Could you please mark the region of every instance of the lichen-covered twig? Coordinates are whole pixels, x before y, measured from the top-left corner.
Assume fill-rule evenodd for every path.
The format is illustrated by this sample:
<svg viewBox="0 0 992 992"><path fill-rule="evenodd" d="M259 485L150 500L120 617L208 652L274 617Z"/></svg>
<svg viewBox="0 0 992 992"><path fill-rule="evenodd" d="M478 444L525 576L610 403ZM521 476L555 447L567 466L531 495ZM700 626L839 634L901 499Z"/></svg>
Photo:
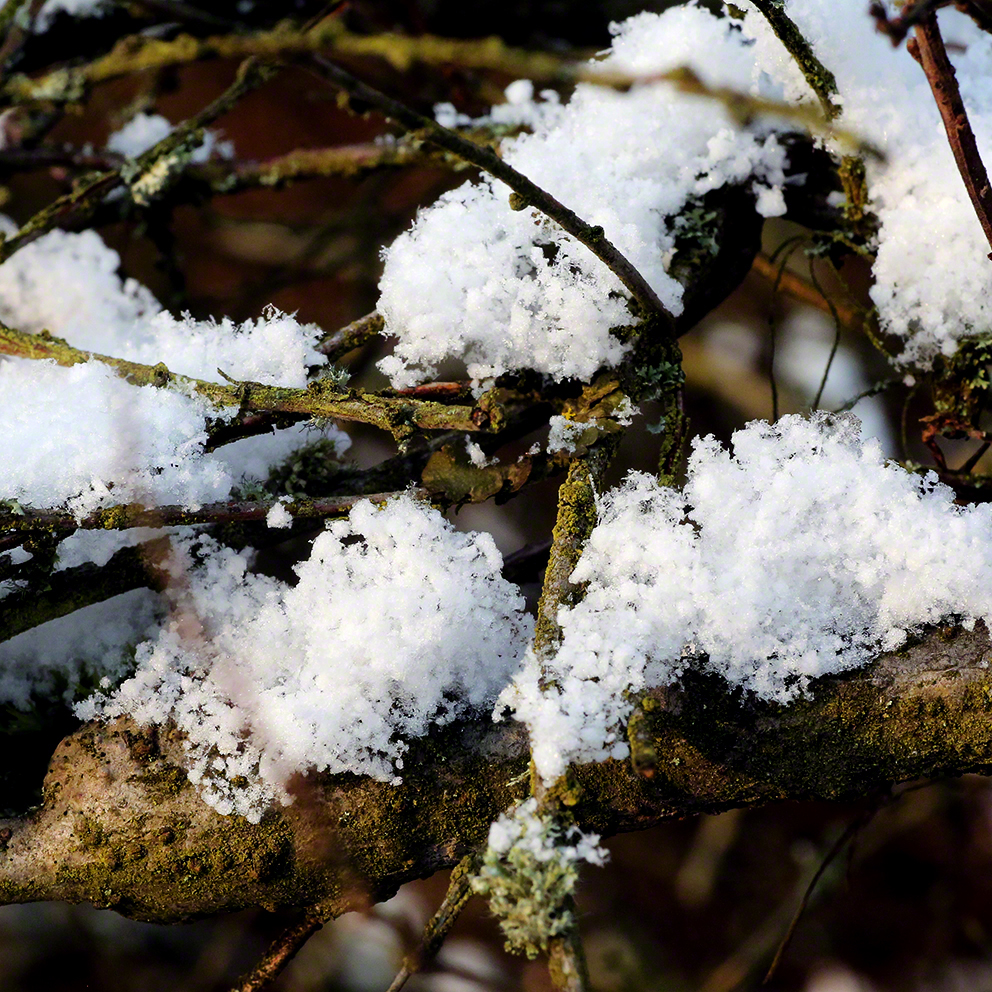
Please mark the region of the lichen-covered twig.
<svg viewBox="0 0 992 992"><path fill-rule="evenodd" d="M674 319L638 270L606 237L601 227L589 225L570 209L488 149L479 146L356 78L336 64L314 55L305 64L355 99L378 109L388 117L409 130L421 133L424 139L462 158L504 182L512 191L511 206L517 209L534 208L547 216L592 251L614 274L640 305L646 315L652 315L662 321L670 335L674 335Z"/></svg>
<svg viewBox="0 0 992 992"><path fill-rule="evenodd" d="M590 66L582 54L569 59L546 52L531 52L509 47L497 37L474 40L448 39L425 35L412 37L386 33L368 36L351 33L339 19L326 18L310 30L299 31L280 26L268 31L226 34L200 38L185 34L166 39L137 35L121 38L109 53L85 65L67 69L57 69L36 78L15 74L0 89L0 97L10 103L43 102L77 102L93 84L138 72L173 67L211 58L240 59L251 57L270 59L320 52L347 57L380 57L404 72L413 64L454 65L469 69L497 71L513 77L558 84L571 84L582 81L623 89L632 85L632 78L622 74L611 74Z"/></svg>
<svg viewBox="0 0 992 992"><path fill-rule="evenodd" d="M841 110L838 87L834 76L818 59L811 46L798 27L787 14L781 0L753 0L754 4L766 19L774 32L795 61L816 96L827 119L832 120L838 116Z"/></svg>
<svg viewBox="0 0 992 992"><path fill-rule="evenodd" d="M158 527L262 522L274 505L281 505L296 522L313 522L348 514L357 502L367 500L378 503L399 496L398 491L358 496L341 496L324 499L311 499L236 501L207 504L194 509L173 505L147 507L139 503L117 505L94 511L79 519L69 512L51 509L22 508L18 513L4 513L0 504L0 552L19 546L28 534L41 531L65 536L77 530L121 530L142 527ZM427 499L430 494L423 488L403 490L406 494L418 499Z"/></svg>
<svg viewBox="0 0 992 992"><path fill-rule="evenodd" d="M472 878L478 867L480 859L478 853L473 852L463 858L452 872L448 889L442 902L428 923L416 948L405 956L402 966L386 992L400 992L410 978L419 971L434 958L472 895Z"/></svg>
<svg viewBox="0 0 992 992"><path fill-rule="evenodd" d="M277 414L289 421L316 418L330 418L367 423L388 431L398 438L407 437L418 430L498 431L503 423L503 411L499 403L489 403L484 394L475 406L447 404L435 401L385 396L340 388L329 380L315 380L305 389L273 386L252 382L222 384L172 373L163 363L153 366L82 351L45 332L35 336L0 325L0 353L24 358L51 359L66 367L93 359L109 366L134 385L176 388L185 394L202 397L219 411L230 411L222 419L227 426L243 417L261 414Z"/></svg>
<svg viewBox="0 0 992 992"><path fill-rule="evenodd" d="M203 141L203 128L228 111L247 93L261 85L277 71L275 67L250 59L239 67L235 80L221 95L136 159L125 162L111 171L96 174L77 189L60 197L29 219L16 234L0 242L0 262L4 261L25 245L71 218L77 220L90 216L109 192L126 183L136 202L149 201L161 195L167 186L177 178L188 160L188 152Z"/></svg>
<svg viewBox="0 0 992 992"><path fill-rule="evenodd" d="M232 988L231 992L263 992L282 972L287 965L314 933L321 929L328 918L317 912L308 910L278 936L258 963Z"/></svg>
<svg viewBox="0 0 992 992"><path fill-rule="evenodd" d="M921 64L933 92L956 163L988 243L992 248L992 190L986 168L982 160L957 83L954 67L948 58L936 17L932 14L915 25L915 37L906 45Z"/></svg>

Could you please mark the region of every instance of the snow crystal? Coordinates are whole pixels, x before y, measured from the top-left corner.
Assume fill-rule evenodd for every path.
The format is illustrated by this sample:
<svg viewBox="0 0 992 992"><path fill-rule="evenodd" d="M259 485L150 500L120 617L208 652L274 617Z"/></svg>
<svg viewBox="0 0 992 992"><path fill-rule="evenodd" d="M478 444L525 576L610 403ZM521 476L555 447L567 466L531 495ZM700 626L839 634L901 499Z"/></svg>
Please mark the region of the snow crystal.
<svg viewBox="0 0 992 992"><path fill-rule="evenodd" d="M880 651L897 649L911 630L949 618L992 621L992 506L955 507L953 493L931 474L923 479L884 461L877 441L862 439L858 420L851 415L830 419L824 415L808 420L792 415L773 425L755 422L733 436L733 456L711 438L695 440L684 492L661 487L651 476L636 473L599 501L600 517L571 580L588 584L582 602L558 613L564 639L556 657L543 660L558 687L541 694L538 661L531 653L514 685L502 695L497 712L509 704L530 728L535 761L544 779L554 780L570 762L624 757L629 752L620 727L632 708L625 693L673 681L692 658L765 699L787 701L817 677L863 665Z"/></svg>
<svg viewBox="0 0 992 992"><path fill-rule="evenodd" d="M184 545L203 559L188 575L189 597L157 639L139 646L137 674L108 699L96 697L78 709L83 717L130 714L142 723L174 720L188 737L191 778L214 807L257 820L273 797L288 801L285 784L291 774L313 769L364 774L395 782L407 739L493 701L523 651L533 626L516 588L500 577L501 557L490 534L460 534L436 511L405 495L379 508L366 501L355 505L348 519L335 522L315 540L310 558L296 567L300 579L295 588L247 571L247 557L202 538ZM189 637L191 612L204 635ZM242 775L250 785L234 785Z"/></svg>
<svg viewBox="0 0 992 992"><path fill-rule="evenodd" d="M266 516L266 524L269 528L278 529L284 529L292 527L294 519L292 515L281 502L276 502L270 509Z"/></svg>
<svg viewBox="0 0 992 992"><path fill-rule="evenodd" d="M433 374L442 360L453 355L466 360L470 377L483 378L523 366L560 377L589 378L600 365L618 363L626 348L609 330L633 322L622 285L591 252L533 209L511 210L504 184L485 177L442 196L386 251L379 306L388 333L399 338L394 353L379 364L396 386L406 386ZM781 184L784 153L774 138L738 127L717 101L680 93L665 83L641 85L624 94L591 85L579 85L569 105L526 102L529 90L516 82L508 94L510 111L519 114L526 105L534 131L502 142L503 158L592 224L603 226L607 236L636 266L672 313L681 311L682 286L665 271L665 257L675 245L669 217L681 209L689 197L754 177L770 190ZM619 26L610 54L597 64L606 70L645 75L689 64L710 84L748 88L754 62L735 23L693 6L670 9L661 15L641 14ZM773 193L764 193L761 202L766 213L779 209Z"/></svg>
<svg viewBox="0 0 992 992"><path fill-rule="evenodd" d="M903 46L895 50L888 38L876 31L864 0L789 0L785 7L819 57L836 77L843 113L838 123L886 151L886 162L867 161L871 206L880 222L872 295L884 331L904 339L903 362L928 364L936 354L953 354L961 337L986 332L992 323L992 264L987 257L989 248L956 166L926 76ZM992 39L963 14L942 9L939 18L957 77L981 154L987 163L992 157L992 89L988 84L988 67L992 58ZM745 0L738 5L749 10L743 30L755 39L755 79L768 95L808 101L813 96L793 61L758 11Z"/></svg>
<svg viewBox="0 0 992 992"><path fill-rule="evenodd" d="M168 136L175 128L163 115L138 112L125 125L110 135L106 144L107 150L133 158L137 157ZM234 146L232 142L219 140L216 132L208 129L205 133L204 140L190 155L190 161L194 163L206 162L214 155L220 158L229 159L234 157Z"/></svg>

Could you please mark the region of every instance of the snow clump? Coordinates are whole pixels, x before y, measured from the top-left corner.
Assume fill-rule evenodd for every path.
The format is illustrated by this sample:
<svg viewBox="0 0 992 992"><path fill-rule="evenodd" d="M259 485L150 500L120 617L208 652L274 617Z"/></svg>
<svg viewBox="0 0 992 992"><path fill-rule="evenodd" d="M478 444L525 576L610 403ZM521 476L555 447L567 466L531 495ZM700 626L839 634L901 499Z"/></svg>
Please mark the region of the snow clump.
<svg viewBox="0 0 992 992"><path fill-rule="evenodd" d="M621 282L590 251L534 209L511 210L509 188L487 176L444 195L385 251L379 310L385 318L385 333L399 338L394 353L379 364L395 386L408 386L434 374L442 359L463 358L472 377L482 379L516 368L532 368L555 376L588 379L601 365L618 363L626 347L610 330L635 321ZM671 313L681 312L682 287L665 269L676 240L671 218L693 197L728 184L750 181L757 192L781 187L786 153L768 130L738 127L718 101L680 93L667 83L640 84L626 94L588 84L579 85L567 106L552 99L533 102L531 90L517 82L510 88L511 109L535 130L501 144L502 158L593 225L602 225L607 237L639 270ZM755 63L737 24L692 5L635 17L614 28L616 36L608 56L594 64L608 71L644 76L689 65L710 85L748 89ZM759 198L767 214L784 212L781 195Z"/></svg>
<svg viewBox="0 0 992 992"><path fill-rule="evenodd" d="M187 736L190 779L199 786L204 799L222 813L238 813L256 822L273 799L289 802L286 784L292 773L313 769L364 775L398 783L407 741L479 708L492 705L526 647L533 627L517 589L501 577L502 559L490 534L457 532L437 511L403 495L379 508L365 500L315 539L310 558L296 567L300 582L293 587L248 571L248 557L203 537L183 543L185 563L174 567L188 572L188 593L158 637L138 646L136 674L109 697L93 697L76 709L83 719L129 714L142 724L174 721ZM201 560L189 568L191 553Z"/></svg>
<svg viewBox="0 0 992 992"><path fill-rule="evenodd" d="M786 702L804 690L813 678L852 669L903 645L909 632L945 619L992 622L992 506L956 507L953 492L931 474L921 478L883 460L877 440L862 438L856 417L808 419L789 415L773 425L758 421L733 434L733 455L712 438L695 440L684 491L663 487L647 474L635 473L599 500L600 517L571 580L588 585L582 602L558 612L564 640L555 656L541 661L554 686L541 692L539 662L531 652L513 685L501 695L496 713L509 705L530 730L535 762L545 780L557 779L569 762L624 758L629 752L621 728L633 705L627 693L673 682L690 662L698 662L764 699Z"/></svg>

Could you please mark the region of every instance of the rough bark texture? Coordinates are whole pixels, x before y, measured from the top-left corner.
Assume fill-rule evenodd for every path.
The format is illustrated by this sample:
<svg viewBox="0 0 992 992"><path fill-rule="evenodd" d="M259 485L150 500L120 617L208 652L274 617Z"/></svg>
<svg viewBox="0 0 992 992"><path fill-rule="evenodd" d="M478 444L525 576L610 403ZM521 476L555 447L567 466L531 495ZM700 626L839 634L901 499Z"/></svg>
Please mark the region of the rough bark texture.
<svg viewBox="0 0 992 992"><path fill-rule="evenodd" d="M25 818L0 822L0 902L52 899L91 902L137 919L171 922L258 905L267 909L320 906L329 916L388 897L404 881L453 866L472 846L483 842L491 820L511 802L526 795L528 755L525 736L516 724L493 725L482 716L477 722L446 729L410 749L404 783L398 787L353 776L310 776L293 783L294 804L270 811L258 825L217 814L203 803L184 775L182 738L170 728L142 729L125 719L85 726L62 742L50 762L43 805ZM562 798L583 828L609 834L648 827L664 819L785 799L844 799L901 780L992 770L992 648L984 626L971 631L941 627L913 646L848 675L821 680L808 697L788 706L754 703L712 676L690 673L678 688L644 694L635 747L651 751L650 779L634 772L630 762L613 761L574 768Z"/></svg>

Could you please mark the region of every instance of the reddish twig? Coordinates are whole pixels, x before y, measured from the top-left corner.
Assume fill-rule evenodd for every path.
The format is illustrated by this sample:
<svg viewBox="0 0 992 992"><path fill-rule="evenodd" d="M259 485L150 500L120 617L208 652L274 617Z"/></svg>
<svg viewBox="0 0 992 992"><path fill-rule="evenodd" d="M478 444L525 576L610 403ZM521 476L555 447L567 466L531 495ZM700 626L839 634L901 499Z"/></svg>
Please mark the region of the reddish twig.
<svg viewBox="0 0 992 992"><path fill-rule="evenodd" d="M940 113L956 163L988 242L992 248L992 193L987 172L978 150L977 145L957 83L953 66L949 60L935 16L931 14L915 26L915 38L907 44L907 48L920 63L928 79Z"/></svg>
<svg viewBox="0 0 992 992"><path fill-rule="evenodd" d="M322 928L325 920L322 916L306 913L298 921L290 926L276 939L256 966L234 986L231 992L260 992L267 987L278 977L289 962L316 931Z"/></svg>

